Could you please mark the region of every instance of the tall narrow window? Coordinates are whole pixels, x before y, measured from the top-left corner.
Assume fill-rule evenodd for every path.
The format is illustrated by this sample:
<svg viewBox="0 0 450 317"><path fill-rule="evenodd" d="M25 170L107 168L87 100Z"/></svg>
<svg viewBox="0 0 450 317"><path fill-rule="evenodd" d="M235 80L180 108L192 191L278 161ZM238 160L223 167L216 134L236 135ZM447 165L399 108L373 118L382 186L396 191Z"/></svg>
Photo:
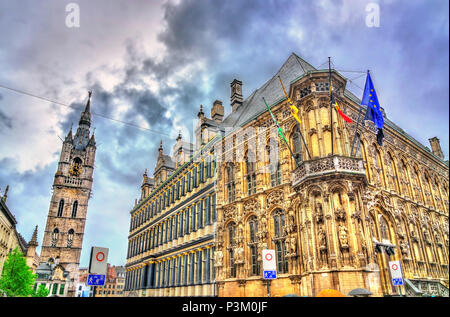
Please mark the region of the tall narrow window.
<svg viewBox="0 0 450 317"><path fill-rule="evenodd" d="M227 181L226 186L227 190L228 202L233 202L235 199L235 191L234 166L231 162L227 167L226 169Z"/></svg>
<svg viewBox="0 0 450 317"><path fill-rule="evenodd" d="M286 255L286 250L285 243L286 235L284 234L285 216L284 211L280 210L275 211L273 215L274 227L274 232L275 234L273 240L275 244L277 262L277 266L280 273L288 273L288 263Z"/></svg>
<svg viewBox="0 0 450 317"><path fill-rule="evenodd" d="M53 248L54 247L56 246L59 235L59 230L60 229L56 228L53 231L52 236L52 240L51 244Z"/></svg>
<svg viewBox="0 0 450 317"><path fill-rule="evenodd" d="M64 199L61 199L59 203L57 217L62 217L64 208Z"/></svg>
<svg viewBox="0 0 450 317"><path fill-rule="evenodd" d="M246 174L248 190L248 195L251 195L256 193L256 177L255 162L253 153L249 151L247 154L246 159L246 168L247 176Z"/></svg>
<svg viewBox="0 0 450 317"><path fill-rule="evenodd" d="M256 234L258 231L258 224L256 215L249 218L249 242L248 244L250 248L250 256L251 274L254 275L259 275L260 273L260 264L257 258L258 256L258 247L257 249L258 244Z"/></svg>
<svg viewBox="0 0 450 317"><path fill-rule="evenodd" d="M277 186L281 184L281 167L279 162L278 162L275 164L270 165L270 174L271 186L273 187Z"/></svg>
<svg viewBox="0 0 450 317"><path fill-rule="evenodd" d="M231 222L228 226L228 244L229 262L229 266L230 270L229 273L231 278L237 277L236 276L236 266L234 262L234 249L235 233L235 224Z"/></svg>
<svg viewBox="0 0 450 317"><path fill-rule="evenodd" d="M71 228L68 232L67 243L67 247L70 248L71 248L73 244L74 230L72 229Z"/></svg>
<svg viewBox="0 0 450 317"><path fill-rule="evenodd" d="M72 212L72 218L76 218L78 203L78 201L76 201L73 203Z"/></svg>

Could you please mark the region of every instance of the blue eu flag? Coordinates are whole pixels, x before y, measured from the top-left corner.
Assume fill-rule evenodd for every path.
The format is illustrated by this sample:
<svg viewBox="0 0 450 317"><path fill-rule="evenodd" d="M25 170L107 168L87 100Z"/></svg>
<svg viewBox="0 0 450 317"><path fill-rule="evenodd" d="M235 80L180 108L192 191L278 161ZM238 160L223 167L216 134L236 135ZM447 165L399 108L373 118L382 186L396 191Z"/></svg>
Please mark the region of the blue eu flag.
<svg viewBox="0 0 450 317"><path fill-rule="evenodd" d="M370 73L368 72L366 80L365 87L361 104L368 106L365 119L373 121L375 125L378 129L377 136L377 140L381 147L382 143L383 133L382 129L384 125L384 119L374 86L370 76Z"/></svg>

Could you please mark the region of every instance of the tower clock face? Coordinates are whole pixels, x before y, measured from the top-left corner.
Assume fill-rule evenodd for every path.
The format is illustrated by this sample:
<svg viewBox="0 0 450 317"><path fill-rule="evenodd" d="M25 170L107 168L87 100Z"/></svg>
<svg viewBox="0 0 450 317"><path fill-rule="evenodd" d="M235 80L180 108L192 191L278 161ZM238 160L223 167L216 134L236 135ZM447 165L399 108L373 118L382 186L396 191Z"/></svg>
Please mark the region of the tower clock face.
<svg viewBox="0 0 450 317"><path fill-rule="evenodd" d="M69 173L74 176L79 176L81 174L82 170L82 169L81 165L77 163L73 163L70 167L69 169Z"/></svg>

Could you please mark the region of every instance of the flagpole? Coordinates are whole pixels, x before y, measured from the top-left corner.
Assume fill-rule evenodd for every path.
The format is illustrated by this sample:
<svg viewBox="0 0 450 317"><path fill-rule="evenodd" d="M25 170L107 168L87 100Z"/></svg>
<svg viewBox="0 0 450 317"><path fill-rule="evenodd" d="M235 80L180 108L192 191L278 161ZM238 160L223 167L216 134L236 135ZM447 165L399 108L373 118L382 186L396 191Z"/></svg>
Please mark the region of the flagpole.
<svg viewBox="0 0 450 317"><path fill-rule="evenodd" d="M307 145L300 128L299 122L296 119L296 125L299 133L301 137L303 143L307 152L309 158L311 161L311 156ZM288 101L289 104L290 100L285 90L280 76L278 76L279 79L286 97Z"/></svg>
<svg viewBox="0 0 450 317"><path fill-rule="evenodd" d="M334 150L333 133L333 127L332 108L332 90L330 89L330 118L331 136L331 155L334 155ZM329 65L329 86L331 89L331 59L332 58L328 57Z"/></svg>
<svg viewBox="0 0 450 317"><path fill-rule="evenodd" d="M311 161L311 156L307 145L304 138L302 133L301 132L300 127L298 121L297 123L297 127L300 135L303 142L309 158Z"/></svg>
<svg viewBox="0 0 450 317"><path fill-rule="evenodd" d="M358 152L360 144L362 130L365 125L364 120L367 114L368 109L368 105L366 108L366 111L361 123L361 132L360 132L358 141L354 156L356 157L356 155ZM357 135L358 131L360 114L361 114L362 110L362 105L360 105L360 112L359 110L357 125L355 131L354 139L353 139L351 151L350 156L353 156L353 150ZM367 75L369 74L369 70L367 70ZM366 80L367 82L367 79Z"/></svg>
<svg viewBox="0 0 450 317"><path fill-rule="evenodd" d="M297 160L292 150L284 137L282 137L282 138L289 150L291 155L295 162L297 167L299 167L298 161ZM270 110L270 109L264 97L262 97L262 98L268 109L270 114L272 115L272 119L273 119L278 129L280 129L280 127L273 114Z"/></svg>

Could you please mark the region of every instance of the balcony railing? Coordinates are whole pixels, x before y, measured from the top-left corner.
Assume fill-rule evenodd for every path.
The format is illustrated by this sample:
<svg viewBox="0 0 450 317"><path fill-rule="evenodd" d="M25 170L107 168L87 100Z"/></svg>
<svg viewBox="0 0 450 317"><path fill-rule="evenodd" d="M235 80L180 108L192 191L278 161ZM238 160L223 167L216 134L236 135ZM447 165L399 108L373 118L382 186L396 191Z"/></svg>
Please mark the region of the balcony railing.
<svg viewBox="0 0 450 317"><path fill-rule="evenodd" d="M360 177L365 177L365 171L362 159L360 158L354 158L334 155L327 157L314 159L302 162L300 166L292 172L292 186L296 186L303 182L304 180L328 175L333 174L345 174L354 175Z"/></svg>
<svg viewBox="0 0 450 317"><path fill-rule="evenodd" d="M81 186L82 184L82 179L77 178L73 177L64 177L64 184L72 185L77 186Z"/></svg>

